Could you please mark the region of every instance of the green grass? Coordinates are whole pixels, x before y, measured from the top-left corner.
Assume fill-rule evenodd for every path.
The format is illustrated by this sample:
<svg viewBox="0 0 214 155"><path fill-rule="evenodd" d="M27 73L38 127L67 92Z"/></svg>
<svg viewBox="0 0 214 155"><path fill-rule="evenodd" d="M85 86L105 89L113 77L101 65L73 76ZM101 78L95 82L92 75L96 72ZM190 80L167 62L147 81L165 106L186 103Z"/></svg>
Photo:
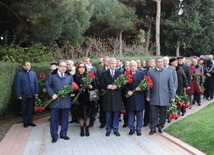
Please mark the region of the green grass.
<svg viewBox="0 0 214 155"><path fill-rule="evenodd" d="M182 120L179 121L168 127L165 131L171 135L172 135L196 148L209 155L213 155L214 153L214 102L209 105L203 109L198 112L187 117Z"/></svg>

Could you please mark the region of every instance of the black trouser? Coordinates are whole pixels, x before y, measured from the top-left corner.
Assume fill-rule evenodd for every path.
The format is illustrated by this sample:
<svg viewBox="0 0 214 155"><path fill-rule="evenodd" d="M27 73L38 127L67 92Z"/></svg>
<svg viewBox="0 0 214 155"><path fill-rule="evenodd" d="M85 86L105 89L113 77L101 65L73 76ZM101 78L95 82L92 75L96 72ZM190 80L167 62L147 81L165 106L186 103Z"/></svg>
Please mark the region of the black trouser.
<svg viewBox="0 0 214 155"><path fill-rule="evenodd" d="M76 109L76 105L72 105L71 109L70 107L71 119L73 121L77 121L77 118L75 110Z"/></svg>
<svg viewBox="0 0 214 155"><path fill-rule="evenodd" d="M99 118L101 124L106 124L106 113L107 112L103 111L103 102L101 97L99 101L100 102L98 102L100 106L99 117Z"/></svg>
<svg viewBox="0 0 214 155"><path fill-rule="evenodd" d="M21 107L22 113L22 117L23 123L27 124L29 123L33 123L33 119L34 103L34 98L30 98L22 97L22 109Z"/></svg>
<svg viewBox="0 0 214 155"><path fill-rule="evenodd" d="M195 100L199 105L201 102L201 95L197 93L194 93L193 103L195 103Z"/></svg>
<svg viewBox="0 0 214 155"><path fill-rule="evenodd" d="M145 102L145 106L144 119L144 126L147 126L149 123L150 107L150 102L146 100Z"/></svg>
<svg viewBox="0 0 214 155"><path fill-rule="evenodd" d="M165 124L167 116L167 106L160 106L150 105L150 117L149 121L150 129L156 129L154 128L159 127L163 128ZM158 118L159 115L159 120Z"/></svg>

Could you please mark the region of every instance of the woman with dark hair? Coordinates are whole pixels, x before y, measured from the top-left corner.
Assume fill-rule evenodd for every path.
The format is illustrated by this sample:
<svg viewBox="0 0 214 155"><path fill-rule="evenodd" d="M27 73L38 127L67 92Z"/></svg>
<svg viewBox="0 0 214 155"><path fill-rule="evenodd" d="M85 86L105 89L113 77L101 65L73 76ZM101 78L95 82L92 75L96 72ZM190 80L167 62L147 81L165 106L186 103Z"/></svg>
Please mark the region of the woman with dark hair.
<svg viewBox="0 0 214 155"><path fill-rule="evenodd" d="M94 88L94 84L93 82L87 86L84 86L83 81L82 79L87 77L88 75L87 69L85 63L81 61L81 62L78 63L76 67L76 71L74 75L74 80L77 84L79 86L79 90L80 96L79 94L76 110L76 114L80 124L80 136L85 136L83 135L89 136L89 130L90 118L96 116L96 108L94 104L94 102L90 102L89 97L89 90L95 89Z"/></svg>

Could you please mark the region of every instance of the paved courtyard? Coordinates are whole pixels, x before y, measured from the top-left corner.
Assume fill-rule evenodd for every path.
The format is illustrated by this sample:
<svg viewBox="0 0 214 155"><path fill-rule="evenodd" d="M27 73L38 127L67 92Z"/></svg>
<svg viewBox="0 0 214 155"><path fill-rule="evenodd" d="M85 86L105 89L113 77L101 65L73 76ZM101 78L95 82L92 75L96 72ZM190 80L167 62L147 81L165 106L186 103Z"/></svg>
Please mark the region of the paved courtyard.
<svg viewBox="0 0 214 155"><path fill-rule="evenodd" d="M151 136L149 134L149 128L147 127L142 129L142 136L132 135L133 136L128 135L129 129L127 128L122 128L123 123L121 121L119 130L122 136L116 137L112 132L109 138L105 136L105 129L100 129L98 118L96 121L94 126L90 128L90 137L80 137L80 132L78 124L69 124L68 136L71 138L67 141L59 138L56 143L52 143L49 131L49 116L35 121L37 125L36 127L32 127L24 128L21 123L13 125L0 144L0 155L87 155L153 155L188 155L193 154L200 155L204 154L204 153L179 140L179 139L173 137L164 132L163 134L157 133ZM197 111L206 106L210 102L206 101L203 101L202 106L195 105L191 110L187 109L187 115L178 119L179 120ZM171 124L166 123L166 127Z"/></svg>

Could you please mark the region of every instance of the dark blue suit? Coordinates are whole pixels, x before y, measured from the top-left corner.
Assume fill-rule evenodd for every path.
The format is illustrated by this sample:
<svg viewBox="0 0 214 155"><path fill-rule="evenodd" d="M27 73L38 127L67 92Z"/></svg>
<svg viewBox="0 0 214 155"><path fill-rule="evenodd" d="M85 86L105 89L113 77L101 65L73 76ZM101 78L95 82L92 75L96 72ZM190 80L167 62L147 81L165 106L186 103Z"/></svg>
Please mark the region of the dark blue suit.
<svg viewBox="0 0 214 155"><path fill-rule="evenodd" d="M58 126L59 118L61 118L61 126L60 137L64 137L67 136L68 124L69 110L71 106L71 99L70 94L69 94L64 97L59 99L54 100L50 105L51 110L51 114L50 129L51 136L53 139L57 139L58 137ZM46 89L49 96L52 97L53 95L58 93L60 89L64 87L66 85L70 85L73 81L73 77L70 75L66 73L65 74L63 78L60 77L56 69L54 72L49 75L47 80L46 81Z"/></svg>
<svg viewBox="0 0 214 155"><path fill-rule="evenodd" d="M144 92L146 91L136 91L133 95L127 98L127 108L129 113L128 122L130 130L133 131L141 132L142 125L143 119L143 111L145 108L145 96ZM125 88L126 92L134 90L144 78L144 73L140 71L136 71L136 72L133 76L133 82L131 83L126 84ZM136 129L134 125L135 115L137 116L136 122L137 121L136 125Z"/></svg>
<svg viewBox="0 0 214 155"><path fill-rule="evenodd" d="M22 97L22 115L23 123L26 124L32 123L33 119L34 100L35 93L36 94L38 94L39 91L38 82L35 72L31 71L27 71L23 69L17 73L15 80L16 93L17 97Z"/></svg>

